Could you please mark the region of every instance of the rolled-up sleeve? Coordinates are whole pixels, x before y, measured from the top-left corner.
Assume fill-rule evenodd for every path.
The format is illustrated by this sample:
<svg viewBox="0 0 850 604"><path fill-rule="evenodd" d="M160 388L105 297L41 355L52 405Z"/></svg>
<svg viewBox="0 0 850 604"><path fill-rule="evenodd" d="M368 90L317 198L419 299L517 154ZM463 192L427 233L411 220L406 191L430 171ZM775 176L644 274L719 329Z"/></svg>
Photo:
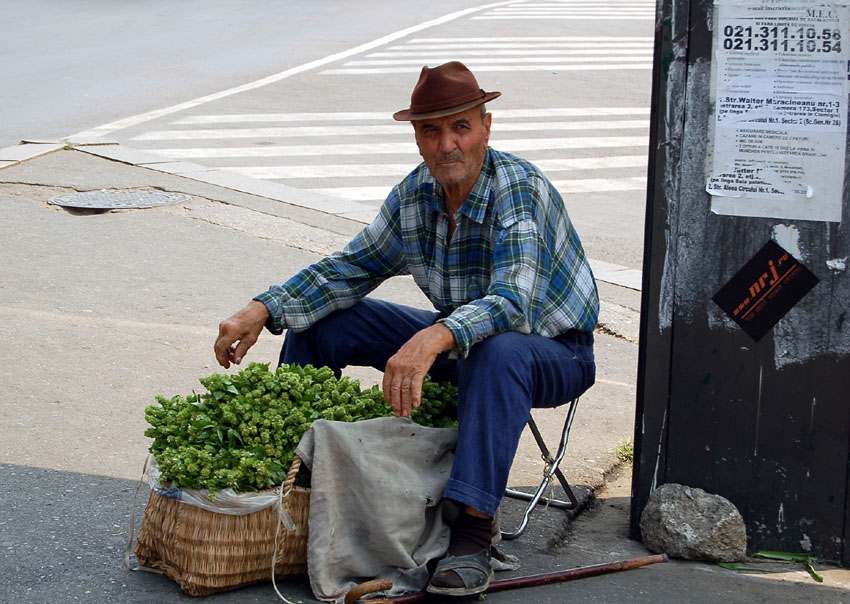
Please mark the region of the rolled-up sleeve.
<svg viewBox="0 0 850 604"><path fill-rule="evenodd" d="M333 311L352 306L374 289L385 279L404 272L404 265L399 233L398 204L395 195L390 195L374 221L355 236L345 248L304 269L281 285L273 285L267 291L253 297L265 305L270 315L266 325L270 332L280 334L285 328L297 331L305 330Z"/></svg>

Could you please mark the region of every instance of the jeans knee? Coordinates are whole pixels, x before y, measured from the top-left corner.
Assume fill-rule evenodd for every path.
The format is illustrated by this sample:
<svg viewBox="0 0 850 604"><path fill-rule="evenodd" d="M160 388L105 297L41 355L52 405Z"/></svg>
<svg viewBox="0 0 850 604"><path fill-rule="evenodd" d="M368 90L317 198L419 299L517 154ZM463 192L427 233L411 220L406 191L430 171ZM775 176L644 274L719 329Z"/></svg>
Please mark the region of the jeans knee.
<svg viewBox="0 0 850 604"><path fill-rule="evenodd" d="M286 332L279 359L280 364L312 365L317 367L328 366L333 370L335 375L339 378L341 374L341 368L346 365L338 359L348 339L341 334L340 315L346 311L338 311L319 321L308 329L296 332L290 329Z"/></svg>
<svg viewBox="0 0 850 604"><path fill-rule="evenodd" d="M474 345L466 359L458 361L457 369L459 390L465 397L472 392L481 394L489 406L498 405L502 401L521 399L530 399L533 388L533 373L529 356L523 354L514 339L523 335L513 332L507 332L493 336Z"/></svg>
<svg viewBox="0 0 850 604"><path fill-rule="evenodd" d="M520 344L525 335L517 332L504 332L490 337L474 345L464 363L465 370L480 371L489 376L508 375L528 375L531 367L531 359Z"/></svg>

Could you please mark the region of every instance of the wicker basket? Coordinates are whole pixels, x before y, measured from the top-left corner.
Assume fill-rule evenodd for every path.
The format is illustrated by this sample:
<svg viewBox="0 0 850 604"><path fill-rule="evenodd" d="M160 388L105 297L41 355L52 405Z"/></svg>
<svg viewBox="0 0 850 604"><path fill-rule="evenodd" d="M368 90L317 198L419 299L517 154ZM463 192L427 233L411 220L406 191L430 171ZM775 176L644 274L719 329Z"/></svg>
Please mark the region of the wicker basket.
<svg viewBox="0 0 850 604"><path fill-rule="evenodd" d="M275 538L279 515L275 505L246 515L231 515L212 512L196 506L164 497L152 491L134 551L141 565L160 570L179 585L188 595L201 596L233 589L264 580L271 580L271 566L275 548ZM284 507L289 513L296 526L295 532L280 528L275 573L276 577L305 574L307 570L307 527L310 489L293 486L302 461L296 456L284 483Z"/></svg>

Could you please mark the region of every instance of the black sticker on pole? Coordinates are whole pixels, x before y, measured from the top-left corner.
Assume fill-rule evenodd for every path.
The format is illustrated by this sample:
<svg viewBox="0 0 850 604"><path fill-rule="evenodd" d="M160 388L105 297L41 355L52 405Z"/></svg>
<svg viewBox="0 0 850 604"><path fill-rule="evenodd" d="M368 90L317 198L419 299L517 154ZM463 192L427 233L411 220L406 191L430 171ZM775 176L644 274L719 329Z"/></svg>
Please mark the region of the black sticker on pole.
<svg viewBox="0 0 850 604"><path fill-rule="evenodd" d="M752 338L758 341L820 281L814 274L774 241L770 239L730 280L712 299L721 308Z"/></svg>

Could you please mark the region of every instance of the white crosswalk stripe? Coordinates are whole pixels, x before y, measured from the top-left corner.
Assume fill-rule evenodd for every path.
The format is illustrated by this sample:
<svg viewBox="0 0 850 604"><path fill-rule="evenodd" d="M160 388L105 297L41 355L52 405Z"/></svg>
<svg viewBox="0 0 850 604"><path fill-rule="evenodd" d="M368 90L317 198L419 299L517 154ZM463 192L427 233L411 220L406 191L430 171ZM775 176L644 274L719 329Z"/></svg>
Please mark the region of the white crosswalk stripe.
<svg viewBox="0 0 850 604"><path fill-rule="evenodd" d="M265 179L334 178L349 177L382 177L386 176L401 177L411 171L411 163L403 164L351 164L276 166L225 167L227 170L247 176Z"/></svg>
<svg viewBox="0 0 850 604"><path fill-rule="evenodd" d="M286 112L183 115L163 127L136 133L131 140L146 150L179 162L202 161L202 168L257 179L271 181L351 202L366 202L376 208L394 185L421 161L409 124L394 123L387 111L315 112ZM645 185L646 155L649 107L555 107L516 109L493 106L494 126L490 144L496 149L521 155L539 165L563 194L641 190ZM501 36L460 38L419 36L374 48L331 65L319 73L327 77L419 72L423 64L435 64L459 59L475 71L523 72L651 69L653 41L648 37L588 36ZM565 14L604 6L597 1L576 2L520 3L478 13L478 17ZM609 14L635 9L650 14L650 2L607 2Z"/></svg>
<svg viewBox="0 0 850 604"><path fill-rule="evenodd" d="M321 74L326 76L418 73L424 63L433 65L452 60L461 61L477 72L593 71L628 70L647 70L652 68L653 39L646 37L555 36L523 38L512 36L503 38L487 37L457 39L449 38L413 38L401 44L388 46L346 62L342 66L323 70Z"/></svg>
<svg viewBox="0 0 850 604"><path fill-rule="evenodd" d="M158 147L147 150L176 160L244 160L273 161L274 165L218 165L218 169L254 178L283 182L296 181L299 188L347 200L380 203L393 185L420 161L418 150L412 140L410 126L354 126L346 113L310 115L312 114L269 114L267 122L337 122L325 127L202 129L198 130L154 131L137 136L138 141L193 141L215 139L258 139L274 137L283 139L283 144L260 146ZM605 179L578 176L578 171L599 170L646 169L646 156L642 153L648 142L646 131L649 123L644 119L563 120L566 115L584 119L590 116L613 117L644 115L644 108L550 108L545 110L501 110L493 135L493 144L497 149L527 156L547 173L562 193L574 193L639 190L645 186L645 177L634 175ZM341 143L337 142L299 144L298 140L306 135L335 141L353 128L358 135L386 133L401 140L394 142ZM206 115L179 120L184 125L220 125L264 122L264 114L218 116ZM558 159L535 158L535 154L550 151L585 151L631 149L631 155L587 156ZM510 132L553 132L559 129L589 131L594 136L512 138ZM380 164L357 160L383 155L406 161ZM551 121L522 122L513 120L545 116L562 119ZM641 132L632 136L610 135L605 132L615 129L618 133L632 129ZM334 180L335 186L317 186L305 183ZM381 185L360 185L357 181L383 181ZM571 172L572 179L565 179L563 172ZM322 163L310 162L310 158L321 158ZM329 157L335 158L333 163L326 163Z"/></svg>
<svg viewBox="0 0 850 604"><path fill-rule="evenodd" d="M156 148L149 151L176 159L244 157L284 157L338 155L344 156L376 154L419 154L414 141L394 143L370 143L305 145L232 148L211 147L207 148ZM540 138L524 139L497 139L499 148L509 152L576 149L634 147L645 147L648 142L647 136L607 136L605 137Z"/></svg>
<svg viewBox="0 0 850 604"><path fill-rule="evenodd" d="M406 174L420 161L415 143L340 144L287 146L283 145L272 148L227 148L156 150L177 159L211 157L223 159L289 157L298 162L304 157L338 156L333 164L300 164L257 166L225 165L221 169L245 176L267 180L298 181L299 187L318 193L354 201L368 201L377 204L385 198L394 184ZM640 190L645 186L645 176L625 176L618 178L587 178L585 174L579 175L578 171L600 170L622 172L622 169L638 168L643 172L646 167L646 154L638 154L645 149L648 142L646 136L594 136L596 137L501 139L493 143L498 149L530 157L542 151L553 150L633 149L634 155L593 156L558 159L542 159L534 161L551 179L562 194L575 193ZM399 159L409 159L409 163L350 163L344 157L372 157L384 153ZM308 181L326 180L342 179L333 187L304 184ZM357 185L353 180L386 181L384 185ZM565 172L574 177L568 180L564 178Z"/></svg>
<svg viewBox="0 0 850 604"><path fill-rule="evenodd" d="M463 52L478 51L497 52L502 55L530 52L550 52L566 54L590 50L600 52L621 49L642 49L651 48L651 41L644 39L636 39L632 41L616 40L598 41L587 41L582 39L551 38L553 39L517 43L493 41L449 43L445 42L437 43L418 43L414 40L402 46L392 46L383 51L370 53L365 56L371 57L388 56L402 52L411 53L425 50L449 52Z"/></svg>
<svg viewBox="0 0 850 604"><path fill-rule="evenodd" d="M325 165L312 165L225 167L224 169L247 176L266 179L295 179L392 176L398 178L405 176L411 169L411 163L395 164L344 164L337 163ZM561 171L599 169L607 169L629 167L646 167L646 156L617 156L601 158L578 158L559 160L542 160L537 162L538 167L552 176Z"/></svg>
<svg viewBox="0 0 850 604"><path fill-rule="evenodd" d="M631 55L643 58L652 56L652 48L644 45L620 46L612 48L584 48L564 50L557 48L540 49L536 48L528 48L511 51L494 49L490 50L482 49L448 50L433 49L411 50L407 49L391 52L370 53L368 59L346 62L345 66L379 65L394 61L389 64L402 64L414 62L437 64L443 59L458 60L464 63L481 62L487 59L501 63L516 62L567 62L568 57L579 57L586 61L596 60L605 57L618 57ZM325 74L338 70L325 70Z"/></svg>
<svg viewBox="0 0 850 604"><path fill-rule="evenodd" d="M329 136L333 137L392 134L409 135L412 127L405 125L330 126L324 127L305 126L300 127L211 129L195 130L191 131L181 130L151 131L132 138L131 140L173 140L259 138L279 138ZM646 129L649 124L648 120L614 120L610 121L545 122L503 123L500 128L501 131L548 131L571 130L607 130Z"/></svg>
<svg viewBox="0 0 850 604"><path fill-rule="evenodd" d="M582 20L597 20L601 18L609 19L630 20L650 19L655 15L646 14L646 11L625 12L621 11L613 15L608 11L604 9L598 10L585 10L580 13L571 13L567 12L555 13L537 13L533 14L525 13L497 13L475 17L471 20L503 19L543 19Z"/></svg>
<svg viewBox="0 0 850 604"><path fill-rule="evenodd" d="M631 64L618 64L614 65L598 63L574 64L532 64L519 66L499 64L490 65L486 64L476 65L475 69L477 73L487 72L550 71L602 71L643 69L652 69L651 57L644 62ZM334 69L323 71L322 75L359 75L382 74L412 74L419 73L421 69L421 61L418 67L356 68Z"/></svg>
<svg viewBox="0 0 850 604"><path fill-rule="evenodd" d="M204 147L182 148L155 148L149 150L155 153L176 159L225 158L263 158L325 156L364 156L368 155L405 154L418 155L417 147L413 141L396 143L363 143L341 144L330 143L306 145L283 145L260 147Z"/></svg>
<svg viewBox="0 0 850 604"><path fill-rule="evenodd" d="M561 194L605 192L637 190L643 190L646 185L646 177L629 177L618 179L587 179L552 181L553 185L558 189ZM385 198L391 189L391 185L381 187L316 188L311 191L343 199L357 201L372 201Z"/></svg>
<svg viewBox="0 0 850 604"><path fill-rule="evenodd" d="M469 45L483 43L489 43L508 44L516 42L527 44L542 42L547 44L559 42L578 43L603 43L607 44L619 42L623 43L640 42L645 43L649 38L642 36L523 36L519 37L500 36L496 37L475 37L453 38L439 37L411 38L405 43L410 44L430 44L435 43L448 44L460 47L464 45Z"/></svg>
<svg viewBox="0 0 850 604"><path fill-rule="evenodd" d="M585 193L617 191L638 190L644 189L646 185L646 180L644 176L630 177L615 179L589 179L567 180L551 180L552 184L563 194L574 193Z"/></svg>
<svg viewBox="0 0 850 604"><path fill-rule="evenodd" d="M520 57L512 56L498 59L500 64L549 63L569 63L586 62L588 57L555 57L551 56L535 57ZM418 71L422 65L422 55L418 54L415 58L405 59L379 59L347 62L346 65L351 67L370 66L394 66L413 65ZM645 62L648 58L644 56L635 56L634 50L622 50L620 51L605 51L606 56L594 57L591 59L598 62ZM473 58L467 57L463 62L471 69L477 68L478 65L486 65L493 58ZM454 53L434 56L429 56L428 61L434 63L441 63L453 60ZM585 54L600 54L604 51L585 51ZM495 53L482 52L481 54L490 57ZM327 73L333 73L331 69Z"/></svg>
<svg viewBox="0 0 850 604"><path fill-rule="evenodd" d="M652 19L655 15L655 3L650 1L622 0L569 0L558 2L536 3L518 3L495 7L481 14L472 16L471 20L526 19L594 20L600 18L620 20Z"/></svg>
<svg viewBox="0 0 850 604"><path fill-rule="evenodd" d="M544 159L538 160L534 163L542 170L548 173L563 170L582 170L623 168L634 167L645 168L647 164L647 154L641 155L615 156L581 158L559 159Z"/></svg>
<svg viewBox="0 0 850 604"><path fill-rule="evenodd" d="M333 121L359 121L378 120L386 123L388 116L386 112L354 112L300 113L223 114L209 115L196 115L173 121L173 125L228 124L262 122L272 123L287 122L302 122L307 123ZM627 108L615 107L572 107L566 108L523 109L513 110L493 107L491 111L497 119L510 118L588 117L617 116L649 116L649 107L631 107Z"/></svg>

